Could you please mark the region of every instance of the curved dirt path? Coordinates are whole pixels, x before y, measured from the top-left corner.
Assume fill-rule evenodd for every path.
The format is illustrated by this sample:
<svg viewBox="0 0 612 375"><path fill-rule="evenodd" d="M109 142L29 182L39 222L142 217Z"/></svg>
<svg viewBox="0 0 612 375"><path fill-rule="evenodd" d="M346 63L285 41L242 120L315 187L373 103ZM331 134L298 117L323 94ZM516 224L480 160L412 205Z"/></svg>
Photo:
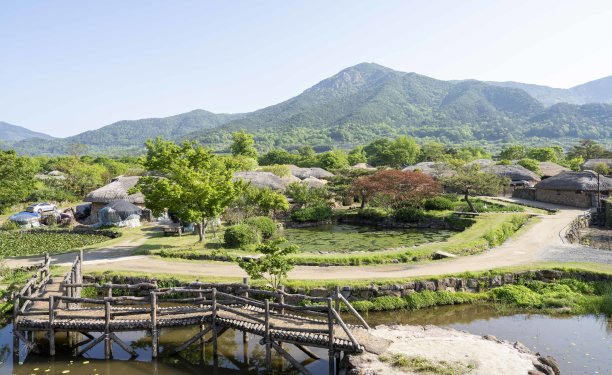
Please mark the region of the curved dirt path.
<svg viewBox="0 0 612 375"><path fill-rule="evenodd" d="M397 278L457 273L468 271L478 271L533 263L539 261L557 261L561 262L590 261L608 264L612 264L612 252L587 248L582 246L565 244L562 237L564 231L574 218L584 213L584 210L543 204L540 207L561 209L558 213L551 215L540 215L540 222L533 225L519 236L506 241L503 245L477 255L415 265L404 264L373 266L334 266L328 267L296 266L289 276L292 279L315 279L319 280L330 279L358 279ZM109 269L120 271L130 271L186 275L208 277L243 277L247 274L234 263L203 261L171 261L148 256L133 256L113 259L111 264L102 260L86 261L87 270L103 271Z"/></svg>

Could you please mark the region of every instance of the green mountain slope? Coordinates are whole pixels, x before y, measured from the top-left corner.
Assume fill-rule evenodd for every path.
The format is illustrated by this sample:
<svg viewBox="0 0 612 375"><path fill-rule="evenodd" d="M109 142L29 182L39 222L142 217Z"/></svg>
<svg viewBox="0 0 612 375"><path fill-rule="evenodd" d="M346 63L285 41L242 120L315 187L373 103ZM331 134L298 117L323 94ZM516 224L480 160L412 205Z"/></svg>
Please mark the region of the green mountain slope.
<svg viewBox="0 0 612 375"><path fill-rule="evenodd" d="M35 132L25 128L15 125L0 121L0 141L6 144L11 144L22 140L34 138L45 139L50 139L54 138L49 135L43 133Z"/></svg>

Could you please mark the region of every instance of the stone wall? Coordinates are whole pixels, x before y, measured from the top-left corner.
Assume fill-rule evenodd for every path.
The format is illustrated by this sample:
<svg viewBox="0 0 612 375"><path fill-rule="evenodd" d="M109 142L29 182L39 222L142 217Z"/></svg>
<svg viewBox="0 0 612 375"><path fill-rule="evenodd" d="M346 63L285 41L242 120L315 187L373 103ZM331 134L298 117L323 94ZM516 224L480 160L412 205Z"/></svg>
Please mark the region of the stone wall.
<svg viewBox="0 0 612 375"><path fill-rule="evenodd" d="M513 198L516 198L528 200L535 200L535 189L533 188L518 188L513 190L512 195Z"/></svg>
<svg viewBox="0 0 612 375"><path fill-rule="evenodd" d="M544 202L563 205L584 208L590 208L592 205L592 193L579 191L570 191L552 190L536 189L535 196L535 200L542 202Z"/></svg>

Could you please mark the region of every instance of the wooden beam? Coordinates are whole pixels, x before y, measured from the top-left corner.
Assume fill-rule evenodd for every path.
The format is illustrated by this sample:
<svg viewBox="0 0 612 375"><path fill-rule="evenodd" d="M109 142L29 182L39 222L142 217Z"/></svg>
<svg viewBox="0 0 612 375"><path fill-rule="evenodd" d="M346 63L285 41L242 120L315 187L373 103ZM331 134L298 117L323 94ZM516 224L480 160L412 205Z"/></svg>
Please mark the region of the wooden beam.
<svg viewBox="0 0 612 375"><path fill-rule="evenodd" d="M275 342L271 342L272 347L280 354L292 364L301 374L306 375L311 375L311 373L299 362L294 358L286 351L279 345Z"/></svg>
<svg viewBox="0 0 612 375"><path fill-rule="evenodd" d="M209 326L209 327L202 331L198 333L182 344L177 348L174 350L173 354L176 354L184 350L188 347L193 344L200 339L205 335L212 330L212 326Z"/></svg>

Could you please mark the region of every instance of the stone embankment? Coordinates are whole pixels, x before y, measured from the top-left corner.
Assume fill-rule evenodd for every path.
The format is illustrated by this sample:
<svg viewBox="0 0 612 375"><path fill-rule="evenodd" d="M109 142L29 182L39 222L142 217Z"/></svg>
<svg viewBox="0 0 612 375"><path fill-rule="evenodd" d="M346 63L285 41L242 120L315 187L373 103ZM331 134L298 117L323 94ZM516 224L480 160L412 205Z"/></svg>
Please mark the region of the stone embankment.
<svg viewBox="0 0 612 375"><path fill-rule="evenodd" d="M341 375L414 374L422 373L424 365L429 369L436 368L441 371L436 373L447 373L477 375L515 375L519 374L530 375L559 375L560 371L556 361L551 357L545 357L533 352L520 342L513 343L499 340L493 336L478 336L448 328L432 326L378 326L369 333L375 336L389 341L388 345L376 352L367 352L357 355L351 355L343 358Z"/></svg>

